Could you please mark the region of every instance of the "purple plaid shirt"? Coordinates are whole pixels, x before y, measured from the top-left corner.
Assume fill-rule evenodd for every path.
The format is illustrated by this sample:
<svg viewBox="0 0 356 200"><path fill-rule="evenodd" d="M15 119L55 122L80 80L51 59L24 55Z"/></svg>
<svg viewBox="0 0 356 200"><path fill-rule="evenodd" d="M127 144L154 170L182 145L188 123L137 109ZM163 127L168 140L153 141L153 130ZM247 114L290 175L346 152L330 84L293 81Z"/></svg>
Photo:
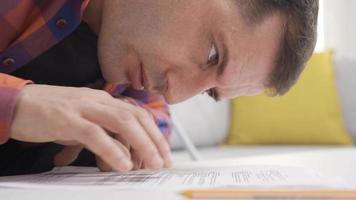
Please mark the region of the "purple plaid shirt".
<svg viewBox="0 0 356 200"><path fill-rule="evenodd" d="M32 82L29 80L23 80L8 74L20 68L39 55L44 52L57 43L62 40L77 28L81 21L83 12L90 0L1 0L0 3L0 144L5 143L9 138L11 122L16 103L16 99L23 86ZM168 137L171 130L171 124L168 111L166 104L161 96L154 95L141 91L136 91L129 89L123 89L119 87L112 87L113 95L118 95L118 90L120 95L124 95L132 98L136 104L150 111L153 115L161 131Z"/></svg>

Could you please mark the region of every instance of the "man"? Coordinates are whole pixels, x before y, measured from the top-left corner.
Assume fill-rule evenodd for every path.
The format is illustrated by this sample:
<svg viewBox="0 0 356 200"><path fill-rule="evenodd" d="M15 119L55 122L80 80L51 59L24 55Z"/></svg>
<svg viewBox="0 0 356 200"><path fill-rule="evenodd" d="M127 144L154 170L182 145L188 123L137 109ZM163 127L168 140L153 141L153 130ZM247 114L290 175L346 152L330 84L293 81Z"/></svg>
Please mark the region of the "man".
<svg viewBox="0 0 356 200"><path fill-rule="evenodd" d="M3 62L0 66L0 142L6 145L9 138L20 142L21 149L27 152L34 145L21 142L43 143L54 142L68 146L81 144L98 156L97 164L109 170L126 171L136 166L157 169L171 164L169 146L158 128L162 124L169 125L169 120L161 120L165 113L157 96L161 96L169 103L177 103L204 91L217 100L245 95L255 95L267 89L274 95L284 94L296 81L313 50L316 39L316 23L318 8L318 0L190 0L115 0L105 1L97 0L19 1L4 0L0 4L0 25L2 29L0 33L0 58ZM78 67L85 63L89 66L95 64L90 53L81 55L93 48L85 39L89 34L83 34L83 25L79 25L82 19L98 35L97 50L98 65L106 82L115 85L116 98L101 90L83 88L100 77L87 75L91 69ZM67 163L69 156L76 155L69 146L55 157L55 161ZM77 44L81 46L68 55L62 46ZM145 102L151 107L152 115L141 108ZM71 62L70 68L57 62ZM69 73L62 73L65 67L73 71ZM8 147L6 152L12 152L14 147ZM144 103L140 102L142 95L146 97ZM52 56L59 60L52 64ZM41 68L36 67L36 58ZM135 98L124 98L125 94ZM75 157L69 158L70 162L74 161Z"/></svg>

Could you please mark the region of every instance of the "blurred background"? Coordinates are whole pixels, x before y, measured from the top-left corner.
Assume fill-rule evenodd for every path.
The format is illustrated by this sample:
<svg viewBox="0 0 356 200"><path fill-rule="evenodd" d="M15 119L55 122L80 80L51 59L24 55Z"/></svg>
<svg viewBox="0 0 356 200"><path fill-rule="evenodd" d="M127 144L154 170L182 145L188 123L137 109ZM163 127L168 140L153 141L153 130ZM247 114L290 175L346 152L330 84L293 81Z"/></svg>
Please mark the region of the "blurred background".
<svg viewBox="0 0 356 200"><path fill-rule="evenodd" d="M320 5L318 31L318 40L314 55L309 62L298 83L286 96L273 98L262 95L255 97L241 97L216 103L205 95L200 95L192 99L177 105L171 106L172 113L176 116L175 121L181 124L194 143L199 147L212 147L231 146L235 147L242 146L276 145L299 146L352 146L356 138L356 12L354 12L356 1L350 0L320 0ZM172 141L172 149L179 149L183 147L182 141L174 131Z"/></svg>

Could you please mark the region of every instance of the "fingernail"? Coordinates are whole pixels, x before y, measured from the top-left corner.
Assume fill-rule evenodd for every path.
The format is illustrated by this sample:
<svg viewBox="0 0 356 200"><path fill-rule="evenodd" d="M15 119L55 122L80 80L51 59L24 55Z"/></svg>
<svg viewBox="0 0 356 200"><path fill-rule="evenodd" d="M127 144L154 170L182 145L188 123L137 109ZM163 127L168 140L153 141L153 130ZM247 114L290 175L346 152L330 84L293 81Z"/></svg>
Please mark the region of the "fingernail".
<svg viewBox="0 0 356 200"><path fill-rule="evenodd" d="M120 171L127 171L131 170L133 166L132 162L127 159L120 159L119 167L117 168L119 172Z"/></svg>
<svg viewBox="0 0 356 200"><path fill-rule="evenodd" d="M173 160L172 156L170 152L168 152L164 155L165 165L164 167L168 168L172 166Z"/></svg>
<svg viewBox="0 0 356 200"><path fill-rule="evenodd" d="M161 157L157 154L152 158L152 159L150 163L150 166L149 167L154 170L162 168L163 164L163 161Z"/></svg>
<svg viewBox="0 0 356 200"><path fill-rule="evenodd" d="M130 160L126 159L125 158L123 165L124 163L124 165L127 170L131 170L133 166L133 164Z"/></svg>

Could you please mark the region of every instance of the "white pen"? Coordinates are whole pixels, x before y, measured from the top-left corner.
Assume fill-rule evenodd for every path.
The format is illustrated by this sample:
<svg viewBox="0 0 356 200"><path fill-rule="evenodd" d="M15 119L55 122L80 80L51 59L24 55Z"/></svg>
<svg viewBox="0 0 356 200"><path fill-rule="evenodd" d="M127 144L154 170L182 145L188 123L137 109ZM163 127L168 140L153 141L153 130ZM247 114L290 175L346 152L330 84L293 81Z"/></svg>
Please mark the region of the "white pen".
<svg viewBox="0 0 356 200"><path fill-rule="evenodd" d="M185 148L193 161L196 161L201 160L201 156L200 156L198 151L194 144L188 135L178 118L172 113L171 114L171 118L173 122L173 128L176 132L183 143L185 147Z"/></svg>

